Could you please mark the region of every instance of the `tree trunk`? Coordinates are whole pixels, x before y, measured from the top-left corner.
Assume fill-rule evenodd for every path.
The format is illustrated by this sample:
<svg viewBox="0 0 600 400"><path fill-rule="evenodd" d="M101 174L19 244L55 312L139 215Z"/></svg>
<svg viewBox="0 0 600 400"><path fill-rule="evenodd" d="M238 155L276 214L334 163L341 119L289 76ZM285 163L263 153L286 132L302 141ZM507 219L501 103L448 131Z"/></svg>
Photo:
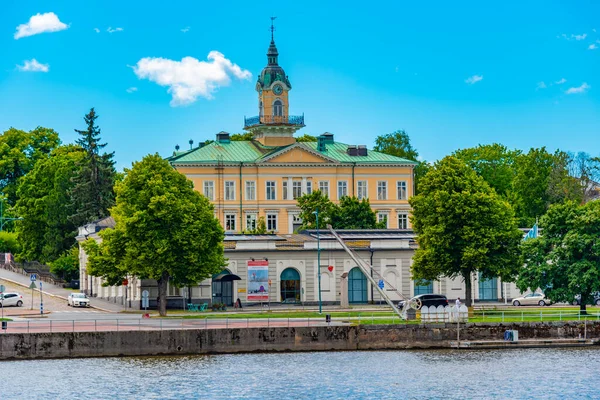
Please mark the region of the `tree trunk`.
<svg viewBox="0 0 600 400"><path fill-rule="evenodd" d="M471 307L473 299L472 298L472 289L471 274L470 272L463 275L463 278L465 282L466 295L465 296L465 304L467 307Z"/></svg>
<svg viewBox="0 0 600 400"><path fill-rule="evenodd" d="M583 315L587 315L586 307L587 305L587 299L584 299L583 295L581 298L580 305L580 314Z"/></svg>
<svg viewBox="0 0 600 400"><path fill-rule="evenodd" d="M167 285L169 280L169 276L167 272L163 272L162 276L158 281L158 305L159 315L163 317L167 315L166 308L167 303L166 299L167 295Z"/></svg>

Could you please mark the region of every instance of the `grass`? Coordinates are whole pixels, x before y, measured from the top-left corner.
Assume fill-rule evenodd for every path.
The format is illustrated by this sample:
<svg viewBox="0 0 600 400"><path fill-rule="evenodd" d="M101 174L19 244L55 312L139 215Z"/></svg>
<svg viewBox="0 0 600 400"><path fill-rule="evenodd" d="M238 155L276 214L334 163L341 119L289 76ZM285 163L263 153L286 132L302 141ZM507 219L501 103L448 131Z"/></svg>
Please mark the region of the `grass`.
<svg viewBox="0 0 600 400"><path fill-rule="evenodd" d="M8 318L0 318L0 321L12 321L12 319Z"/></svg>
<svg viewBox="0 0 600 400"><path fill-rule="evenodd" d="M321 315L317 312L307 311L277 311L273 312L249 313L218 313L208 312L191 315L175 316L171 316L171 318L196 319L215 319L219 318L240 319L255 319L278 318L324 318L327 313L334 318L362 317L365 318L372 315L379 317L394 316L395 314L390 311L367 312L353 311L348 312L324 311Z"/></svg>

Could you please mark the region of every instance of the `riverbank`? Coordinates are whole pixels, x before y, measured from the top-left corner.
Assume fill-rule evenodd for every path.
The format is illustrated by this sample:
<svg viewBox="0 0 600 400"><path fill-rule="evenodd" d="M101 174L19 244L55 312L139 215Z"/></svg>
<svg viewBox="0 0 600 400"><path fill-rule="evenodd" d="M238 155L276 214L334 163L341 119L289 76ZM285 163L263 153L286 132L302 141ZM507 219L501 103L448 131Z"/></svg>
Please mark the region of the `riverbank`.
<svg viewBox="0 0 600 400"><path fill-rule="evenodd" d="M451 349L457 340L457 324L423 324L418 325L328 326L304 327L239 328L202 330L162 330L106 332L76 332L0 334L0 359L70 358L89 357L206 354L259 352L276 352L352 350ZM482 323L460 325L460 338L461 342L490 341L501 341L506 330L519 330L519 340L538 340L534 346L551 347L560 345L560 339L600 338L600 323L551 322L547 323ZM597 345L598 341L583 341L580 345Z"/></svg>

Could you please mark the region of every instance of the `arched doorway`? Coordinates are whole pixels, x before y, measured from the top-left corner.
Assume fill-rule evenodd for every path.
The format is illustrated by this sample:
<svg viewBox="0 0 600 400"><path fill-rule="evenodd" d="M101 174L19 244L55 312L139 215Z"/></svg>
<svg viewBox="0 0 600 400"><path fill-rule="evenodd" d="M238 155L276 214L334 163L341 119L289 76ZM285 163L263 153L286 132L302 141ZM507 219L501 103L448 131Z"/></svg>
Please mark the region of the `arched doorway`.
<svg viewBox="0 0 600 400"><path fill-rule="evenodd" d="M233 306L233 279L226 279L231 276L231 272L226 269L219 273L212 276L212 303L223 303L229 306Z"/></svg>
<svg viewBox="0 0 600 400"><path fill-rule="evenodd" d="M292 268L287 268L280 274L280 288L281 302L286 303L296 303L301 302L301 291L300 274L296 269Z"/></svg>
<svg viewBox="0 0 600 400"><path fill-rule="evenodd" d="M359 268L355 267L356 268L351 269L348 275L348 297L349 303L365 303L368 301L367 292L367 279Z"/></svg>

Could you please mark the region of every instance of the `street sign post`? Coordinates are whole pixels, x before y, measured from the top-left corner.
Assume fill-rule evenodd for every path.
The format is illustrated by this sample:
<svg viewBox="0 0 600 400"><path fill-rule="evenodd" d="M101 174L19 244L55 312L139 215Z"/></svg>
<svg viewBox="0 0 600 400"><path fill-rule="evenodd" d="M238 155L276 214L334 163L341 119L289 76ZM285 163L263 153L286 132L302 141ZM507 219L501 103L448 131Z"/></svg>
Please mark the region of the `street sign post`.
<svg viewBox="0 0 600 400"><path fill-rule="evenodd" d="M31 305L30 309L33 310L34 298L34 289L38 286L36 286L34 281L32 281L29 287L31 289L32 299Z"/></svg>
<svg viewBox="0 0 600 400"><path fill-rule="evenodd" d="M42 283L40 280L40 286L39 290L40 294L40 312L42 316L43 314L43 300L42 287Z"/></svg>
<svg viewBox="0 0 600 400"><path fill-rule="evenodd" d="M380 279L378 283L379 288L382 289L384 288L384 283L383 279Z"/></svg>
<svg viewBox="0 0 600 400"><path fill-rule="evenodd" d="M35 282L37 279L37 275L35 274L31 274L30 277L31 282Z"/></svg>
<svg viewBox="0 0 600 400"><path fill-rule="evenodd" d="M147 308L149 307L149 294L148 290L144 290L143 292L142 290L142 308L144 308L147 312Z"/></svg>

